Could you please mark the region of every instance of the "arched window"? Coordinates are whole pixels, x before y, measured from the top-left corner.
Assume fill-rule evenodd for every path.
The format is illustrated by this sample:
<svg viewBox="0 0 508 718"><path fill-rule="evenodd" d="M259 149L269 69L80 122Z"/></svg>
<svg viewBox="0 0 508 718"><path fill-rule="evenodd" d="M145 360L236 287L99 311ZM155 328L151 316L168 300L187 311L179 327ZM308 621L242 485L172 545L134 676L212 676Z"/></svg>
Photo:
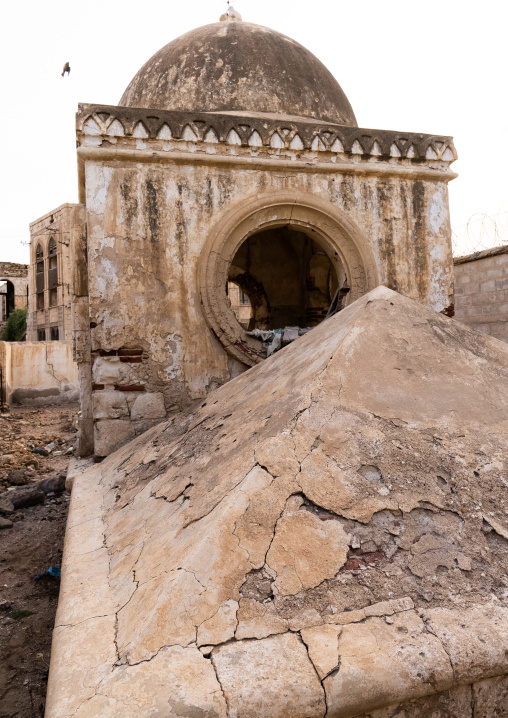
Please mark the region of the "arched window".
<svg viewBox="0 0 508 718"><path fill-rule="evenodd" d="M37 310L44 310L44 294L45 284L44 263L44 259L42 246L38 243L36 250L36 283L37 305Z"/></svg>
<svg viewBox="0 0 508 718"><path fill-rule="evenodd" d="M57 256L57 245L55 239L51 236L48 246L48 277L49 299L49 307L58 305L58 279Z"/></svg>

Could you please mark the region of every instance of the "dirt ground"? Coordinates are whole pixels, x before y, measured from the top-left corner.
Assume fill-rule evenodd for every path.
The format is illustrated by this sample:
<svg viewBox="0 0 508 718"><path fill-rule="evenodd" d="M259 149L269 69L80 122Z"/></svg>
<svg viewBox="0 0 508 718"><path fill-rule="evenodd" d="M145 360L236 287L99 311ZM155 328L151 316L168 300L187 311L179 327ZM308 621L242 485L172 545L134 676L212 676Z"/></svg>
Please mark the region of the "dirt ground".
<svg viewBox="0 0 508 718"><path fill-rule="evenodd" d="M39 718L43 716L50 658L52 632L59 593L59 579L47 575L35 581L34 576L45 573L50 566L60 566L69 500L69 495L61 490L76 435L75 423L78 407L67 405L32 408L24 407L12 408L9 414L0 414L0 718ZM32 452L32 445L50 453L46 456ZM20 501L34 504L11 510Z"/></svg>

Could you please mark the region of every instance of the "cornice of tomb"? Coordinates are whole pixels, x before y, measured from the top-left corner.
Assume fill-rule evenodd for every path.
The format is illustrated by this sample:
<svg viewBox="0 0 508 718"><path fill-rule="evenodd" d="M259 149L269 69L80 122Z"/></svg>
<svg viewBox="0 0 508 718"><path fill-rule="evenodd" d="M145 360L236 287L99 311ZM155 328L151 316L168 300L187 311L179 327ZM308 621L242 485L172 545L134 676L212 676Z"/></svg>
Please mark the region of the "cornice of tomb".
<svg viewBox="0 0 508 718"><path fill-rule="evenodd" d="M195 113L88 104L80 104L75 118L79 159L110 160L130 160L145 162L189 162L201 164L242 165L257 168L270 166L317 172L345 172L359 174L419 175L431 179L447 181L456 177L449 165L458 158L452 137L360 128L327 123L311 119L260 114L256 116L249 113Z"/></svg>

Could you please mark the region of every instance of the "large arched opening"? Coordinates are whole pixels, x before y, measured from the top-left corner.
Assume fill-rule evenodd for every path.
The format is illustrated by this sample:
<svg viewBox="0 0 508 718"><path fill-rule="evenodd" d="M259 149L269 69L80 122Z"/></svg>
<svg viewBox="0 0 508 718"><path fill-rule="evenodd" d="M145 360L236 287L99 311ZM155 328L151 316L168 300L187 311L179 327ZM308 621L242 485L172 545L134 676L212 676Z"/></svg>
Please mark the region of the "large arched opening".
<svg viewBox="0 0 508 718"><path fill-rule="evenodd" d="M325 317L338 287L347 284L346 273L342 266L338 269L320 242L305 232L286 226L260 230L251 235L241 244L231 262L228 273L228 296L240 324L249 331L256 329L267 330L289 327L312 328L321 322ZM231 290L231 283L239 287L238 300Z"/></svg>
<svg viewBox="0 0 508 718"><path fill-rule="evenodd" d="M260 340L248 334L249 329L275 329L289 326L311 328L325 318L335 288L346 287L348 292L343 298L345 306L377 286L379 281L375 259L367 239L351 219L331 204L309 195L280 195L253 199L228 212L211 232L202 253L198 277L204 314L208 324L228 353L247 366L252 366L265 358L267 353ZM236 287L250 306L250 315L241 317L228 295L230 287Z"/></svg>
<svg viewBox="0 0 508 718"><path fill-rule="evenodd" d="M5 322L9 317L15 308L15 289L13 283L9 280L4 280L0 279L0 322Z"/></svg>

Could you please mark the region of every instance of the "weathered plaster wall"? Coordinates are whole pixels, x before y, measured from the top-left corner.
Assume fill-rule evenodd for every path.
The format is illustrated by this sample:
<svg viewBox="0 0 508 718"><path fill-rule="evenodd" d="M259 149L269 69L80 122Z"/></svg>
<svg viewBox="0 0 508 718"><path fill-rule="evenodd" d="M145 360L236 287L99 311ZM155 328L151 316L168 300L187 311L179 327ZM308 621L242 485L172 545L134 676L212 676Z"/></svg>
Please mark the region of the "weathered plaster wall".
<svg viewBox="0 0 508 718"><path fill-rule="evenodd" d="M34 404L70 402L77 401L79 396L78 377L78 368L72 357L72 342L0 342L0 359L6 386L4 390L7 403Z"/></svg>
<svg viewBox="0 0 508 718"><path fill-rule="evenodd" d="M455 314L456 318L480 332L490 335L504 341L508 341L508 247L504 246L456 259L454 264L455 284Z"/></svg>
<svg viewBox="0 0 508 718"><path fill-rule="evenodd" d="M44 330L46 340L50 340L52 326L58 328L59 340L71 340L71 308L72 298L70 282L72 269L71 265L70 240L73 229L77 224L84 232L84 206L66 203L36 220L30 224L30 263L28 276L29 288L29 310L27 320L27 336L30 341L38 341L38 330ZM50 300L48 246L51 236L55 240L57 248L57 301L52 306ZM36 250L39 244L43 251L44 263L44 308L37 310L36 263Z"/></svg>
<svg viewBox="0 0 508 718"><path fill-rule="evenodd" d="M79 158L82 199L86 206L89 308L96 456L105 456L128 439L181 408L260 360L255 340L249 342L235 318L225 295L228 267L238 248L234 243L263 228L285 226L309 233L323 245L332 260L348 274L351 301L381 283L440 311L452 303L452 268L447 183L454 176L448 168L454 157L450 138L409 135L405 136L355 128L331 128L286 122L269 136L266 122L244 118L227 118L235 127L223 133L196 119L178 131L168 125L183 113L156 113L168 119L159 130L146 130L154 118L145 117L146 111L121 108L119 116L98 110L92 116L85 106L78 119ZM141 113L142 121L131 120L128 137L120 119ZM226 119L212 116L216 127Z"/></svg>
<svg viewBox="0 0 508 718"><path fill-rule="evenodd" d="M446 186L417 181L369 177L293 175L288 177L269 172L242 170L233 171L209 167L102 166L97 162L87 164L86 171L90 292L90 317L97 325L92 331L92 347L95 352L94 377L95 385L124 385L143 384L149 392L164 396L165 411L176 410L230 378L232 369L227 354L209 330L202 315L199 288L196 280L201 252L218 216L229 208L242 205L252 197L291 192L317 195L350 216L370 239L380 282L411 297L443 308L449 304L449 255ZM144 351L140 363L129 363L99 354L125 347Z"/></svg>

